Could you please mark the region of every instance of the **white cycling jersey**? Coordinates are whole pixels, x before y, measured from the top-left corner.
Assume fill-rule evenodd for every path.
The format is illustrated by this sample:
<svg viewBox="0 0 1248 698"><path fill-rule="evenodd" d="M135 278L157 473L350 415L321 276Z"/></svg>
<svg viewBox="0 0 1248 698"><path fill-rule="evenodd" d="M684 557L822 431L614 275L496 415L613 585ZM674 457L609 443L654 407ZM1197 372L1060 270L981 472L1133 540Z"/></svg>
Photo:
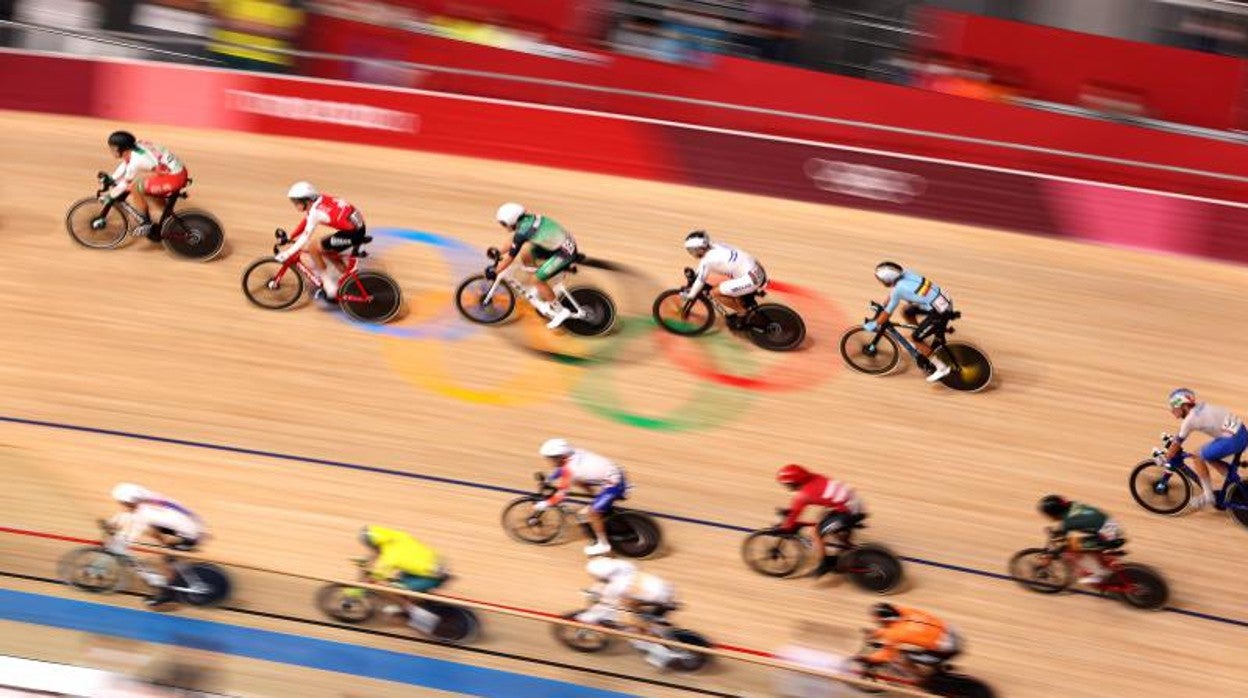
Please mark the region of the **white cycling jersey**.
<svg viewBox="0 0 1248 698"><path fill-rule="evenodd" d="M726 275L731 279L721 284L721 289L731 295L743 295L738 288L744 285L749 287L748 293L761 288L766 282L766 276L761 266L752 256L732 246L720 243L712 243L710 249L701 257L695 280L689 291L689 296L695 296L700 292L710 274ZM732 281L739 282L733 285Z"/></svg>
<svg viewBox="0 0 1248 698"><path fill-rule="evenodd" d="M1189 412L1182 422L1178 433L1179 439L1185 439L1194 431L1198 431L1215 438L1221 438L1235 435L1242 425L1241 419L1226 408L1202 402L1198 402Z"/></svg>
<svg viewBox="0 0 1248 698"><path fill-rule="evenodd" d="M675 589L673 585L658 576L640 571L635 564L626 560L616 559L605 559L610 568L605 577L596 588L599 598L598 603L578 616L582 622L592 623L616 619L622 603L626 601L634 601L652 604L670 604L675 602Z"/></svg>
<svg viewBox="0 0 1248 698"><path fill-rule="evenodd" d="M134 149L126 152L112 175L115 185L108 194L115 199L128 189L140 172L156 172L162 174L176 174L182 172L183 164L173 153L163 146L146 141L139 141Z"/></svg>
<svg viewBox="0 0 1248 698"><path fill-rule="evenodd" d="M568 460L562 467L564 471L559 478L561 483L601 487L617 484L622 480L622 471L613 461L587 450L579 449L574 450Z"/></svg>
<svg viewBox="0 0 1248 698"><path fill-rule="evenodd" d="M112 517L110 523L115 531L114 540L117 544L127 546L139 541L152 528L163 529L189 541L195 541L202 537L204 530L203 522L192 512L175 501L155 493L149 493L148 497L143 500L131 511L121 512Z"/></svg>

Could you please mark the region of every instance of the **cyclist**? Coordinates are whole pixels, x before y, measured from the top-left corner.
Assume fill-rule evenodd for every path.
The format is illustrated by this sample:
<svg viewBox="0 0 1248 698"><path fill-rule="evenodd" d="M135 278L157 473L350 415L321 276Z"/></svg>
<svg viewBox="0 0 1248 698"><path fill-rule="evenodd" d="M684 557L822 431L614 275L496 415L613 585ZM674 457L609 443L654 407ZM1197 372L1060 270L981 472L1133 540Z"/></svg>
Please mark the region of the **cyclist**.
<svg viewBox="0 0 1248 698"><path fill-rule="evenodd" d="M125 197L131 192L135 195L130 202L140 215L140 223L134 234L144 234L152 242L160 242L161 232L154 227L150 217L151 204L162 207L167 198L176 194L188 183L188 172L180 159L164 147L148 141L140 141L129 131L115 131L109 135L107 142L113 156L121 160L111 177L115 184L112 188L100 197L101 202L107 204Z"/></svg>
<svg viewBox="0 0 1248 698"><path fill-rule="evenodd" d="M1226 458L1238 459L1248 446L1248 431L1239 417L1226 408L1198 401L1193 391L1179 387L1170 393L1168 402L1174 416L1182 420L1178 433L1169 446L1167 458L1174 458L1182 448L1182 444L1194 430L1214 437L1197 452L1192 454L1192 465L1198 476L1204 491L1203 496L1193 499L1193 506L1200 508L1211 504L1220 509L1224 506L1221 493L1213 488L1210 477L1209 465L1213 465L1222 475L1226 475Z"/></svg>
<svg viewBox="0 0 1248 698"><path fill-rule="evenodd" d="M693 283L681 296L685 300L696 297L701 291L709 275L714 274L729 277L711 288L711 295L729 311L724 317L730 329L740 329L740 314L746 310L741 299L764 289L767 284L767 274L755 258L739 249L726 244L713 242L704 230L695 230L686 236L684 247L691 255L700 260Z"/></svg>
<svg viewBox="0 0 1248 698"><path fill-rule="evenodd" d="M321 295L328 301L335 301L342 273L347 266L339 255L343 252L363 244L368 241L364 219L361 212L346 200L321 193L309 182L301 181L290 186L287 196L298 211L303 213L304 217L290 235L291 245L275 257L282 263L306 247L312 257L322 279ZM321 240L319 245L308 245L317 226L331 227L335 231ZM330 253L329 258L333 266L327 266L325 253Z"/></svg>
<svg viewBox="0 0 1248 698"><path fill-rule="evenodd" d="M787 464L779 469L775 481L795 492L785 519L779 526L780 531L790 533L796 531L802 513L809 506L818 506L827 509L817 525L818 539L822 542L820 563L815 572L815 577L834 571L836 567L838 546L846 546L855 518L862 515L862 505L854 490L842 482L811 472L798 464Z"/></svg>
<svg viewBox="0 0 1248 698"><path fill-rule="evenodd" d="M104 529L110 536L107 547L110 551L119 554L127 554L130 546L147 539L164 546L183 551L194 550L204 536L205 528L202 521L189 509L172 499L132 483L119 483L111 490L111 496L123 509L104 523ZM174 595L170 588L175 581L176 573L168 558L162 557L156 564L159 573L143 576L154 592L143 602L150 607L157 607L173 601Z"/></svg>
<svg viewBox="0 0 1248 698"><path fill-rule="evenodd" d="M512 234L506 243L507 255L495 265L487 268L485 272L487 279L493 280L513 263L518 255L524 265L537 268L534 275L537 298L530 293L527 298L541 314L549 319L547 328L556 329L572 315L572 310L557 301L548 282L571 266L577 259L577 245L572 235L552 219L526 210L522 204L509 202L501 205L496 212L496 220Z"/></svg>
<svg viewBox="0 0 1248 698"><path fill-rule="evenodd" d="M574 447L564 439L554 438L545 441L539 448L539 454L552 462L553 469L546 481L556 486L556 491L551 497L536 504L534 508L538 514L566 499L568 490L575 484L590 490L594 495L592 502L581 510L580 514L588 520L596 537L596 542L583 548L588 556L604 555L612 550L605 532L603 514L608 511L616 500L625 498L628 487L623 469L608 459L584 449Z"/></svg>
<svg viewBox="0 0 1248 698"><path fill-rule="evenodd" d="M652 629L639 619L639 613L646 609L661 618L675 603L675 587L657 575L641 572L633 562L602 556L588 560L586 571L598 583L591 589L599 598L594 605L577 615L576 620L593 624L614 624L641 634L653 635ZM667 647L657 643L634 640L632 646L647 652L647 661L662 669L675 654Z"/></svg>
<svg viewBox="0 0 1248 698"><path fill-rule="evenodd" d="M372 553L361 562L368 567L366 574L374 580L387 583L410 591L428 593L442 585L447 577L438 555L433 549L404 532L375 525L366 525L360 530L359 539ZM409 626L425 634L431 634L439 621L439 616L423 608L405 596L395 596L409 617Z"/></svg>
<svg viewBox="0 0 1248 698"><path fill-rule="evenodd" d="M952 369L933 353L933 349L924 341L927 337L942 336L952 318L953 306L947 295L931 280L912 270L905 269L892 261L883 261L875 267L875 275L878 281L891 289L889 298L884 308L873 318L862 326L869 332L876 332L903 300L908 304L903 313L910 322L918 324L912 335L916 350L930 362L932 369L927 378L928 382L938 382L948 374Z"/></svg>
<svg viewBox="0 0 1248 698"><path fill-rule="evenodd" d="M1038 509L1046 517L1059 523L1047 530L1054 539L1066 542L1072 550L1082 553L1077 560L1082 575L1078 583L1094 585L1102 583L1109 572L1101 563L1101 554L1106 551L1122 547L1126 542L1119 524L1101 510L1086 504L1069 500L1059 495L1049 493L1038 502Z"/></svg>
<svg viewBox="0 0 1248 698"><path fill-rule="evenodd" d="M880 627L868 632L868 646L874 651L858 655L857 660L868 665L897 664L918 676L926 676L934 669L961 653L961 640L957 631L935 615L919 609L887 603L878 603L872 606L872 613Z"/></svg>

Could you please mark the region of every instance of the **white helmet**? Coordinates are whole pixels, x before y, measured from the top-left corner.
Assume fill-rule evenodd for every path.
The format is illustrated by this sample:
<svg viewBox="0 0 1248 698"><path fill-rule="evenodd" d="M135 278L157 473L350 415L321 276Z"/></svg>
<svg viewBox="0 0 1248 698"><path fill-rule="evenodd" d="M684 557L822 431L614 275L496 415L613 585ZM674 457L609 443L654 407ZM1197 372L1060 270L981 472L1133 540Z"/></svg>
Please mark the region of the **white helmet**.
<svg viewBox="0 0 1248 698"><path fill-rule="evenodd" d="M897 282L903 274L903 269L899 264L889 261L885 261L878 264L875 269L875 277L882 283L887 286L891 286Z"/></svg>
<svg viewBox="0 0 1248 698"><path fill-rule="evenodd" d="M587 563L586 571L590 576L600 580L609 580L620 575L633 573L636 569L634 564L624 560L602 556L591 558Z"/></svg>
<svg viewBox="0 0 1248 698"><path fill-rule="evenodd" d="M133 505L149 496L149 491L139 485L128 483L120 483L114 487L111 494L113 499L121 503L129 505Z"/></svg>
<svg viewBox="0 0 1248 698"><path fill-rule="evenodd" d="M557 438L553 438L545 441L539 448L539 455L550 458L567 456L572 454L573 448L570 443L563 439Z"/></svg>
<svg viewBox="0 0 1248 698"><path fill-rule="evenodd" d="M702 230L696 230L688 234L685 239L684 246L691 254L697 252L704 252L711 247L711 241L708 234Z"/></svg>
<svg viewBox="0 0 1248 698"><path fill-rule="evenodd" d="M525 214L526 210L524 206L518 203L508 202L500 206L497 211L496 218L499 223L510 228L515 226L521 216Z"/></svg>
<svg viewBox="0 0 1248 698"><path fill-rule="evenodd" d="M319 193L313 185L306 181L299 181L292 185L288 192L287 198L294 200L313 200L319 197Z"/></svg>

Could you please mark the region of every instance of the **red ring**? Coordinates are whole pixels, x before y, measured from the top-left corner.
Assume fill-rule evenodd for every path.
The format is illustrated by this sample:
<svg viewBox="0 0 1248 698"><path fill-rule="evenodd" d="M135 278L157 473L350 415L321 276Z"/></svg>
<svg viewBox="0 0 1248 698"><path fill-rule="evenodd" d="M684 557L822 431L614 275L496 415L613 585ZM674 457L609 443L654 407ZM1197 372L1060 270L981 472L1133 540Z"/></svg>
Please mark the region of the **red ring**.
<svg viewBox="0 0 1248 698"><path fill-rule="evenodd" d="M681 351L677 346L693 347L709 355L709 349L698 341L676 342L679 338L668 332L660 332L660 344L674 364L703 379L737 388L760 391L784 391L810 387L832 376L842 368L842 362L837 359L835 340L816 340L816 348L784 353L786 357L806 359L800 370L795 370L787 360L779 360L759 376L744 376L720 371L712 357L709 361L693 358L688 351ZM794 307L807 323L807 342L815 333L821 337L833 337L835 329L844 324L843 316L834 304L823 299L813 291L794 285L776 281L769 281L767 291L790 295L806 302L794 303ZM829 353L826 358L816 353L821 341L827 341Z"/></svg>

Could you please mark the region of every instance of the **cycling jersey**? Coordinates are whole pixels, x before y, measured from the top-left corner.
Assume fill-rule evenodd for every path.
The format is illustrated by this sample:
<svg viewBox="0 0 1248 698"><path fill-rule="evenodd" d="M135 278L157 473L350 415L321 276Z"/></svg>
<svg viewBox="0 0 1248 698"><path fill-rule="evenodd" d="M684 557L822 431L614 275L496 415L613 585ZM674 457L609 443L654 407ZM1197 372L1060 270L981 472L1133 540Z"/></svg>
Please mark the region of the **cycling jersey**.
<svg viewBox="0 0 1248 698"><path fill-rule="evenodd" d="M914 305L923 311L928 312L947 313L952 311L952 303L939 287L930 280L915 272L906 269L900 278L892 287L889 299L885 307L885 312L892 314L901 302L905 301Z"/></svg>
<svg viewBox="0 0 1248 698"><path fill-rule="evenodd" d="M370 572L375 578L390 579L401 573L422 577L439 577L441 567L437 553L430 547L418 541L408 534L397 530L384 528L379 526L368 526L370 539L379 551L377 558Z"/></svg>
<svg viewBox="0 0 1248 698"><path fill-rule="evenodd" d="M576 254L576 244L572 235L552 219L537 214L524 214L519 220L516 225L509 254L514 257L519 254L522 246L527 242L533 244L535 256L545 257L558 253L562 253L570 257Z"/></svg>
<svg viewBox="0 0 1248 698"><path fill-rule="evenodd" d="M873 643L879 645L878 650L868 655L867 660L872 663L889 663L895 661L901 654L903 647L908 651L913 652L912 648L948 656L957 653L960 648L960 642L956 631L939 618L927 612L913 608L894 605L900 615L897 619L873 631L870 637Z"/></svg>
<svg viewBox="0 0 1248 698"><path fill-rule="evenodd" d="M167 149L157 144L147 141L138 141L133 149L123 154L121 162L112 174L115 185L108 193L111 198L116 198L129 189L137 176L144 172L151 172L157 175L148 179L145 189L149 194L166 196L186 185L187 173L181 161Z"/></svg>
<svg viewBox="0 0 1248 698"><path fill-rule="evenodd" d="M1055 532L1060 535L1080 534L1084 536L1079 542L1079 547L1090 550L1094 549L1120 546L1123 539L1123 533L1118 524L1104 512L1087 504L1072 502L1069 510L1057 527Z"/></svg>
<svg viewBox="0 0 1248 698"><path fill-rule="evenodd" d="M800 519L802 512L809 506L820 506L843 512L857 513L860 509L860 504L853 489L842 482L813 474L810 479L798 490L791 501L788 514L781 526L785 530L792 530Z"/></svg>
<svg viewBox="0 0 1248 698"><path fill-rule="evenodd" d="M1242 428L1242 420L1228 409L1203 402L1200 402L1193 406L1181 423L1178 434L1179 439L1185 439L1194 431L1198 431L1215 438L1233 436Z"/></svg>
<svg viewBox="0 0 1248 698"><path fill-rule="evenodd" d="M295 240L305 233L310 234L319 226L324 225L339 231L357 230L364 227L364 220L361 212L345 200L327 195L321 195L310 205L304 217L291 234L291 239Z"/></svg>
<svg viewBox="0 0 1248 698"><path fill-rule="evenodd" d="M741 282L734 284L725 281L720 289L735 296L756 291L766 285L767 279L766 274L762 267L752 256L734 247L720 243L713 243L710 248L700 259L695 279L688 292L689 296L696 296L702 289L708 276L713 273L730 277L730 280Z"/></svg>
<svg viewBox="0 0 1248 698"><path fill-rule="evenodd" d="M194 513L179 503L160 494L149 492L147 497L139 501L133 510L119 513L109 521L115 533L114 538L119 544L127 546L140 540L152 528L164 534L176 536L193 545L204 533L203 523Z"/></svg>

